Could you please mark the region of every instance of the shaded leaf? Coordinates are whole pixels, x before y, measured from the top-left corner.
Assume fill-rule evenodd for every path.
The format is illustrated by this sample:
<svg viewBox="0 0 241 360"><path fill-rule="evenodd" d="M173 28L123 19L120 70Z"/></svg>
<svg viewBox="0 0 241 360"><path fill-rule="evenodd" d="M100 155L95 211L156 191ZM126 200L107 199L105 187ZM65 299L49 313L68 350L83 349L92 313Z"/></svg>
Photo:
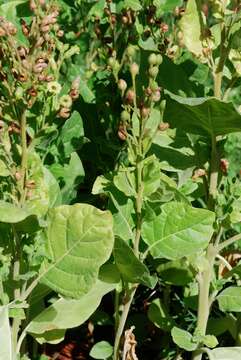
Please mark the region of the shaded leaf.
<svg viewBox="0 0 241 360"><path fill-rule="evenodd" d="M106 359L110 357L112 355L113 351L113 347L109 342L105 341L101 341L101 342L96 343L92 348L90 352L90 356L95 359Z"/></svg>
<svg viewBox="0 0 241 360"><path fill-rule="evenodd" d="M172 338L173 340L179 347L188 351L193 351L197 348L198 344L194 342L193 342L192 338L193 339L192 335L187 331L181 329L177 327L173 327L172 331L171 332Z"/></svg>
<svg viewBox="0 0 241 360"><path fill-rule="evenodd" d="M229 312L233 311L237 312L241 312L241 289L240 287L230 286L222 291L218 296L217 298L219 305L220 310Z"/></svg>

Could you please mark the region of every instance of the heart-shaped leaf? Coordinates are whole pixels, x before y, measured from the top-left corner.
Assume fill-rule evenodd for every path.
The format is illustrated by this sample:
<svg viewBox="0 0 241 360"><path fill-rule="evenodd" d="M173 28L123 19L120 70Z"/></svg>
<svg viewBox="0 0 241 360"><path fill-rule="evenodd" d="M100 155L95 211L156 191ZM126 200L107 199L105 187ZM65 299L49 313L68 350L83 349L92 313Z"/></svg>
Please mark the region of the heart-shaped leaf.
<svg viewBox="0 0 241 360"><path fill-rule="evenodd" d="M46 260L42 267L41 281L57 292L69 297L77 298L87 293L96 281L100 266L109 258L113 245L114 238L112 227L112 217L110 213L106 211L102 211L88 204L77 204L70 206L66 205L55 208L50 211L48 231L47 234L48 250L51 261Z"/></svg>

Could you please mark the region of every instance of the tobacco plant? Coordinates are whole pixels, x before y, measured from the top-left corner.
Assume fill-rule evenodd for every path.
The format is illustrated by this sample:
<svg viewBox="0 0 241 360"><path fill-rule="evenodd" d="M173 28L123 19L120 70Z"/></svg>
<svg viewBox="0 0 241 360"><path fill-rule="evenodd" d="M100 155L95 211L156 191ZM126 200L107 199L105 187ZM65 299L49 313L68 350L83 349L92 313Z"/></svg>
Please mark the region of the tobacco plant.
<svg viewBox="0 0 241 360"><path fill-rule="evenodd" d="M57 343L64 339L66 330L88 322L95 326L102 311L101 301L106 293L115 310L109 314L113 332L113 343L107 343L106 336L89 351L92 358L122 360L142 358L141 345L135 338L139 330L132 314L141 311L152 330L146 335L151 347L158 328L161 336L155 356L159 359L239 359L241 355L240 338L240 322L241 298L239 257L240 223L240 163L238 150L241 128L240 110L240 4L235 0L185 1L131 0L90 2L77 0L70 4L66 1L0 1L0 104L0 228L1 300L0 359L37 358L38 349L32 345L31 336L39 343Z"/></svg>

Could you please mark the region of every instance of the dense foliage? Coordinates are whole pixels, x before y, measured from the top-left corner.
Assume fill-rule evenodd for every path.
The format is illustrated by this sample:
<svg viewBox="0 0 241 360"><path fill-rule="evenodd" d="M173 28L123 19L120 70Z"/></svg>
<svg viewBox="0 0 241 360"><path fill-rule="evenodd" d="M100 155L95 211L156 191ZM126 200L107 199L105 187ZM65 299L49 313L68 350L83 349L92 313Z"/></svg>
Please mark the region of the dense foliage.
<svg viewBox="0 0 241 360"><path fill-rule="evenodd" d="M241 172L241 6L238 0L0 0L0 360L48 359L46 344L59 344L75 328L85 346L85 358L124 360L148 359L177 360L237 360L241 358L241 254Z"/></svg>

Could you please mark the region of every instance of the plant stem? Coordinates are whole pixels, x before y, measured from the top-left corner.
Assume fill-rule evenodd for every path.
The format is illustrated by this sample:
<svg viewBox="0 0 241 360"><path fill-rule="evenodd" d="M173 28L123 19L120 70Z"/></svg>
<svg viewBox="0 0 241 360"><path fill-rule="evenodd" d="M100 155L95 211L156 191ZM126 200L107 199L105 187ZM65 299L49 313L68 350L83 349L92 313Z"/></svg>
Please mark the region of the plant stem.
<svg viewBox="0 0 241 360"><path fill-rule="evenodd" d="M118 327L115 338L114 349L113 360L118 360L119 358L119 347L121 338L125 325L132 302L137 288L137 286L136 284L131 287L130 292L128 300L124 305L123 311L121 315Z"/></svg>
<svg viewBox="0 0 241 360"><path fill-rule="evenodd" d="M25 185L27 166L27 144L26 125L26 110L24 110L22 114L20 123L21 127L21 144L22 148L21 167L21 175L20 194L20 205L23 205L25 198Z"/></svg>
<svg viewBox="0 0 241 360"><path fill-rule="evenodd" d="M218 248L218 252L220 252L226 247L236 242L237 241L241 240L241 234L238 234L234 236L227 240L226 240L219 244Z"/></svg>
<svg viewBox="0 0 241 360"><path fill-rule="evenodd" d="M212 147L211 154L210 171L209 190L208 205L209 210L214 210L216 196L218 181L219 163L219 159L217 149L217 144L215 135L213 135L212 138Z"/></svg>
<svg viewBox="0 0 241 360"><path fill-rule="evenodd" d="M199 282L199 293L198 308L198 312L197 329L200 335L205 336L210 310L210 301L209 297L210 287L213 271L213 267L216 254L216 250L212 244L210 244L207 250L207 256L208 264L206 268L203 272L199 273L198 284ZM192 360L202 360L202 353L199 348L194 351L192 356Z"/></svg>
<svg viewBox="0 0 241 360"><path fill-rule="evenodd" d="M13 227L13 231L15 243L15 258L13 266L13 281L17 283L16 284L14 291L14 298L15 300L19 300L21 295L19 282L20 266L20 240L14 226ZM21 320L17 318L13 318L12 329L12 335L13 349L16 349L17 345L19 329L21 324Z"/></svg>

